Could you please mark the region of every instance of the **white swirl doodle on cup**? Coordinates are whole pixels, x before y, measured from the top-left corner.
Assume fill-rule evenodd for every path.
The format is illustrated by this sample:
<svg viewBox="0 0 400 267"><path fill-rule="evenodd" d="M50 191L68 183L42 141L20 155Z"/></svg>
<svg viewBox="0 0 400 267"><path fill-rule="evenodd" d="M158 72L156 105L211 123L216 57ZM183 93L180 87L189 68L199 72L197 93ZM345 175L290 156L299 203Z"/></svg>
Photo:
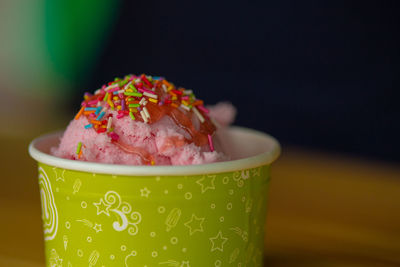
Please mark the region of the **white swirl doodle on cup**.
<svg viewBox="0 0 400 267"><path fill-rule="evenodd" d="M138 228L137 224L141 223L141 215L139 212L133 211L131 206L129 203L122 201L120 196L117 192L113 191L108 191L103 198L102 197L98 203L92 203L97 207L98 211L97 210L97 215L103 213L108 216L110 216L109 212L113 212L117 216L118 220L113 222L113 228L117 231L125 231L128 227L128 233L131 235L136 235L138 232Z"/></svg>
<svg viewBox="0 0 400 267"><path fill-rule="evenodd" d="M58 214L52 189L50 181L47 174L42 167L39 167L39 186L41 199L42 211L42 216L44 232L44 236L45 240L53 240L57 234L58 226Z"/></svg>

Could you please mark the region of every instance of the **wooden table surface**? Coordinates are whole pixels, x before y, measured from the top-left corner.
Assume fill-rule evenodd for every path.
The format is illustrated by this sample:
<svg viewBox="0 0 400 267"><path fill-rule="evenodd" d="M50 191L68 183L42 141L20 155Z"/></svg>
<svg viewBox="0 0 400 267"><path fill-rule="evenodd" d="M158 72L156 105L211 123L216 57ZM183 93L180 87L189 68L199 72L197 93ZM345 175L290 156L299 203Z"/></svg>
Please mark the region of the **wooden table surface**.
<svg viewBox="0 0 400 267"><path fill-rule="evenodd" d="M283 147L283 154L273 166L269 200L269 210L266 226L267 232L265 238L265 266L400 266L400 168L394 164L362 160L350 157L314 152L303 149L287 148ZM0 159L2 169L0 193L0 210L1 214L0 227L0 266L44 266L44 262L40 204L37 181L36 164L28 155L27 147L30 140L26 138L0 137Z"/></svg>

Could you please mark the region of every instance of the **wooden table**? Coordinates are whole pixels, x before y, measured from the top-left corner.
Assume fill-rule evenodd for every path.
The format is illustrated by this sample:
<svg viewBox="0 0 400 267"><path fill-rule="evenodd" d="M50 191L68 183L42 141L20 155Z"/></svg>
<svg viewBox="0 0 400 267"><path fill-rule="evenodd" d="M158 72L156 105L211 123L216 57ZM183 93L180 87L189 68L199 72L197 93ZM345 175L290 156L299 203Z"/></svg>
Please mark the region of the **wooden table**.
<svg viewBox="0 0 400 267"><path fill-rule="evenodd" d="M363 160L344 156L313 152L304 149L284 148L282 157L273 165L269 202L269 211L266 224L267 230L266 237L265 260L266 266L400 266L400 168L392 164ZM40 204L37 181L36 164L28 155L27 148L30 138L21 138L0 137L2 170L0 194L0 210L1 214L0 227L0 266L44 266L43 244L40 214Z"/></svg>

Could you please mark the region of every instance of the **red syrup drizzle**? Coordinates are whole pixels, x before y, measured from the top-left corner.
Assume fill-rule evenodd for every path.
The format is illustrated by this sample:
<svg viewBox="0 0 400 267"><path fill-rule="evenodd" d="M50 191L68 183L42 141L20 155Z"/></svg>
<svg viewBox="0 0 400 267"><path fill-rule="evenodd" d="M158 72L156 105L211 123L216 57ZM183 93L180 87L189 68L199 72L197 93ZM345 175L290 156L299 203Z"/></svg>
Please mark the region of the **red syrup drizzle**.
<svg viewBox="0 0 400 267"><path fill-rule="evenodd" d="M180 127L184 130L190 135L191 139L186 139L187 143L194 143L198 146L205 146L208 142L208 134L212 134L215 130L215 126L211 123L209 119L205 119L204 123L200 123L200 129L196 130L193 124L192 119L192 114L189 112L180 109L165 105L161 106L152 103L148 103L146 106L151 116L151 123L156 122L164 116L168 116L174 121L176 125Z"/></svg>
<svg viewBox="0 0 400 267"><path fill-rule="evenodd" d="M154 165L154 158L148 151L143 148L139 147L134 147L119 140L117 141L111 141L115 144L119 147L119 148L127 153L134 154L138 155L145 164L150 165Z"/></svg>

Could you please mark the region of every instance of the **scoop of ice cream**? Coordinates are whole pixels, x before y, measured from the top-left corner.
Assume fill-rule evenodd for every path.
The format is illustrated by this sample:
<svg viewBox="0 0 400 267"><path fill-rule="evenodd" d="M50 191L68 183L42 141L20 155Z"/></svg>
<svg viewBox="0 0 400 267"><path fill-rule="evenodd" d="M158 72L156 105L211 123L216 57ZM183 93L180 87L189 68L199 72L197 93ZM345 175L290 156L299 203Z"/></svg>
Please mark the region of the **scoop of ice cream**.
<svg viewBox="0 0 400 267"><path fill-rule="evenodd" d="M216 135L218 130L213 121L221 127L226 127L232 121L235 114L235 110L232 105L225 103L209 108L205 108L202 101L196 98L192 91L176 87L171 83L160 77L127 75L124 79L118 79L105 85L93 94L86 93L82 106L75 119L71 121L60 141L59 146L52 149L52 154L56 156L70 159L104 163L138 165L183 165L208 163L226 160L229 158L221 152L214 149L217 145Z"/></svg>

